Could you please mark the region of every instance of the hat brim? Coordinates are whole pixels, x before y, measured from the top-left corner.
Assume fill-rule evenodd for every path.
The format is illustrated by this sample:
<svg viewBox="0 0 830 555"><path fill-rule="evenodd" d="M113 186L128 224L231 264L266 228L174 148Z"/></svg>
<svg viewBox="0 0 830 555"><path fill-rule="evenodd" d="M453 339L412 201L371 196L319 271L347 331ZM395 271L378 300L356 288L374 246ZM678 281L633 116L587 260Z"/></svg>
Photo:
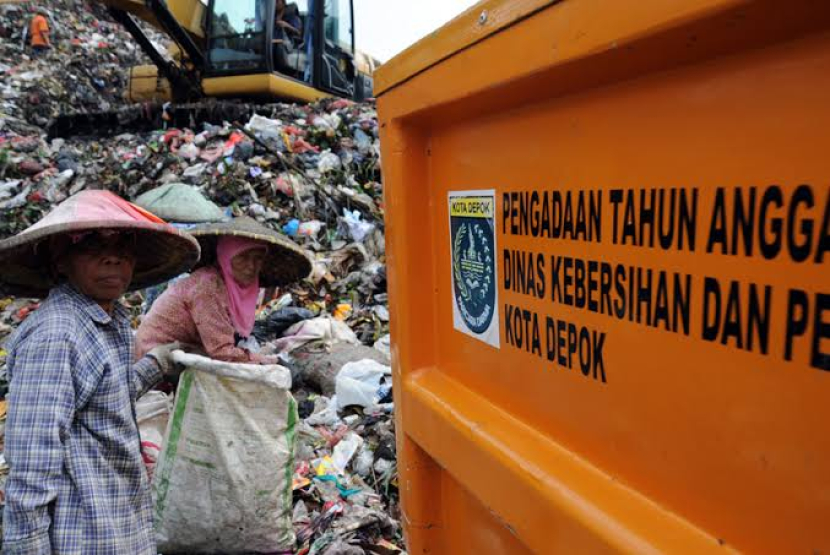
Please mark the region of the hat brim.
<svg viewBox="0 0 830 555"><path fill-rule="evenodd" d="M264 242L269 248L260 276L260 285L264 287L283 286L305 279L312 271L312 264L310 259L301 248L279 234L254 222L241 217L231 221L201 226L188 230L199 242L202 250L202 257L199 262L198 267L215 264L216 260L216 244L220 236L236 236Z"/></svg>
<svg viewBox="0 0 830 555"><path fill-rule="evenodd" d="M45 256L49 239L65 234L99 230L134 231L136 235L136 264L129 290L143 289L166 281L190 269L199 259L200 247L197 241L185 233L165 224L109 221L86 221L74 223L47 226L31 231L24 232L0 242L0 287L9 294L39 298L48 295L49 290L57 284L50 270L49 260Z"/></svg>

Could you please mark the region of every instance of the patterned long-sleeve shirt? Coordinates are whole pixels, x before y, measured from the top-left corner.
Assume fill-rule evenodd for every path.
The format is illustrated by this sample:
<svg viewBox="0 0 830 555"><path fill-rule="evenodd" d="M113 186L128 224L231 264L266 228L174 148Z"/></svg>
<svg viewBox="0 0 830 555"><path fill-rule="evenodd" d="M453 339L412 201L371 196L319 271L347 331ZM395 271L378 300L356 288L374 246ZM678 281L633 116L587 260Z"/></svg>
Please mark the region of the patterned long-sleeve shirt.
<svg viewBox="0 0 830 555"><path fill-rule="evenodd" d="M8 345L9 398L5 453L11 469L6 488L3 549L7 555L88 554L104 555L155 554L150 491L142 459L134 401L161 379L161 371L151 357L132 364L133 342L128 315L123 307L117 306L110 317L97 303L65 284L52 290L47 300L17 331Z"/></svg>
<svg viewBox="0 0 830 555"><path fill-rule="evenodd" d="M142 356L157 345L178 342L204 351L210 358L231 362L270 362L272 358L257 354L236 346L234 326L230 315L228 295L221 273L214 267L202 267L189 276L174 283L155 301L149 313L145 316L137 333L137 356Z"/></svg>

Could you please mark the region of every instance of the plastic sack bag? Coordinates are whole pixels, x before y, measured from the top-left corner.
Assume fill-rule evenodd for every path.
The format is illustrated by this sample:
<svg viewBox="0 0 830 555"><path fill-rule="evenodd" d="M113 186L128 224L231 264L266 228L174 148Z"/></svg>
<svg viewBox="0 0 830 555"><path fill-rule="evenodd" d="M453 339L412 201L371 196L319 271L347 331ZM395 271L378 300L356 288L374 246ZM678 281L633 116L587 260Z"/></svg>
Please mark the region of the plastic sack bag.
<svg viewBox="0 0 830 555"><path fill-rule="evenodd" d="M152 482L156 537L159 551L167 554L182 553L265 553L292 550L295 542L291 519L295 432L298 419L296 403L290 393L291 379L289 370L280 366L226 363L176 351L172 359L187 368L180 379L172 418L168 426L163 451Z"/></svg>
<svg viewBox="0 0 830 555"><path fill-rule="evenodd" d="M140 436L142 457L150 479L152 479L154 472L163 444L166 429L171 411L172 397L160 391L150 391L136 401L136 419L138 424Z"/></svg>
<svg viewBox="0 0 830 555"><path fill-rule="evenodd" d="M195 187L182 183L171 183L153 189L139 196L135 201L138 206L167 221L190 223L217 222L225 220L225 215L222 209L206 198Z"/></svg>
<svg viewBox="0 0 830 555"><path fill-rule="evenodd" d="M336 396L339 409L353 405L357 405L366 408L376 407L389 392L389 386L391 382L391 368L370 359L366 359L345 364L337 375L336 382Z"/></svg>

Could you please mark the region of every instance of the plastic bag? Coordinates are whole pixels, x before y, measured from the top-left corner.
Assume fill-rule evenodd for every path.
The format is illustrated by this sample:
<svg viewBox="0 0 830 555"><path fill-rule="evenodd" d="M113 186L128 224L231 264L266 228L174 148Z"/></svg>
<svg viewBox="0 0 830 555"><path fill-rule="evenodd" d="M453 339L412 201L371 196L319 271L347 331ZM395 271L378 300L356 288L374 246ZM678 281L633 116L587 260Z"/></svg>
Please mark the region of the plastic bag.
<svg viewBox="0 0 830 555"><path fill-rule="evenodd" d="M320 155L318 163L318 170L322 173L328 173L340 169L341 165L341 160L337 155L331 152L325 152Z"/></svg>
<svg viewBox="0 0 830 555"><path fill-rule="evenodd" d="M321 396L315 403L315 412L306 419L306 423L311 426L335 426L341 424L341 420L337 412L337 401L336 396L329 399ZM319 411L318 408L318 402L319 400Z"/></svg>
<svg viewBox="0 0 830 555"><path fill-rule="evenodd" d="M297 234L301 236L306 236L310 237L315 238L325 224L323 222L316 220L301 223L298 229Z"/></svg>
<svg viewBox="0 0 830 555"><path fill-rule="evenodd" d="M356 210L352 212L344 208L343 211L343 220L353 240L357 241L359 244L369 234L375 230L375 225L368 222L364 222L361 218L360 212Z"/></svg>
<svg viewBox="0 0 830 555"><path fill-rule="evenodd" d="M178 150L179 155L187 160L191 161L195 160L199 157L201 153L201 149L196 145L192 143L187 143Z"/></svg>
<svg viewBox="0 0 830 555"><path fill-rule="evenodd" d="M367 408L376 407L384 397L388 396L389 391L387 386L391 381L391 368L370 359L366 359L344 365L337 376L336 383L336 395L339 409L353 405L357 405Z"/></svg>
<svg viewBox="0 0 830 555"><path fill-rule="evenodd" d="M374 463L374 452L369 446L364 443L359 454L354 461L353 466L354 471L360 476L364 478L370 476Z"/></svg>
<svg viewBox="0 0 830 555"><path fill-rule="evenodd" d="M275 139L281 137L282 129L282 122L264 117L259 115L253 115L245 127L245 129L262 139Z"/></svg>
<svg viewBox="0 0 830 555"><path fill-rule="evenodd" d="M349 432L335 447L332 454L332 462L339 475L344 475L352 459L363 444L363 438L353 432Z"/></svg>
<svg viewBox="0 0 830 555"><path fill-rule="evenodd" d="M300 222L296 219L292 219L282 227L283 232L287 235L292 237L296 236L299 230Z"/></svg>
<svg viewBox="0 0 830 555"><path fill-rule="evenodd" d="M279 366L226 363L175 351L172 360L187 367L179 383L173 416L167 431L164 448L152 484L154 496L156 537L159 551L166 553L228 553L275 552L291 550L294 545L294 534L291 521L293 461L297 415L296 403L290 393L291 380L289 370Z"/></svg>
<svg viewBox="0 0 830 555"><path fill-rule="evenodd" d="M387 334L376 341L373 346L375 349L383 353L388 357L391 358L391 335Z"/></svg>
<svg viewBox="0 0 830 555"><path fill-rule="evenodd" d="M343 213L344 213L343 221L346 225L350 235L355 242L362 242L367 235L376 229L374 224L362 221L360 211L349 211L348 209L344 209Z"/></svg>
<svg viewBox="0 0 830 555"><path fill-rule="evenodd" d="M150 479L152 479L154 472L163 444L172 404L172 397L158 391L150 391L136 401L136 419L138 424L140 436L142 457Z"/></svg>

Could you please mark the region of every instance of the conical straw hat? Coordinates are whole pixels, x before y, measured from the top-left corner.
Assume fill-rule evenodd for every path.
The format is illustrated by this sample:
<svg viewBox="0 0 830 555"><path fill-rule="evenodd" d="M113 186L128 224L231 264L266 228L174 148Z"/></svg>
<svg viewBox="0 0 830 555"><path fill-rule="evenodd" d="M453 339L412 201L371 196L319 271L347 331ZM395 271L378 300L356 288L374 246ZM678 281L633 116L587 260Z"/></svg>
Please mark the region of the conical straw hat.
<svg viewBox="0 0 830 555"><path fill-rule="evenodd" d="M42 298L56 284L52 276L48 259L43 253L49 249L37 247L48 245L49 239L63 234L97 230L134 230L136 234L136 265L130 290L140 289L166 281L190 269L198 260L200 252L199 246L193 238L167 224L159 218L107 191L83 191L65 200L37 223L13 237L0 241L0 286L8 293Z"/></svg>
<svg viewBox="0 0 830 555"><path fill-rule="evenodd" d="M279 233L260 224L250 217L240 217L226 222L196 226L188 231L200 242L203 254L199 266L215 263L216 243L219 236L237 236L262 241L268 244L268 253L260 277L260 284L264 287L286 285L303 279L310 274L312 267L310 259L301 248Z"/></svg>

